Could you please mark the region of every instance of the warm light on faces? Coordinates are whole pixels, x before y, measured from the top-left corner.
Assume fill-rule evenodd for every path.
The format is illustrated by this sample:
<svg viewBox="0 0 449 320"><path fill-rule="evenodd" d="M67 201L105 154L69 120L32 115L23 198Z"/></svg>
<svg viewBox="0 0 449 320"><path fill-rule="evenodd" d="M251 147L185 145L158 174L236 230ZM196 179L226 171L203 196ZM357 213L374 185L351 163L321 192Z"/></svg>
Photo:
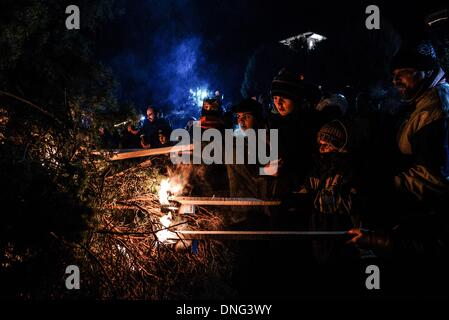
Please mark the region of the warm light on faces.
<svg viewBox="0 0 449 320"><path fill-rule="evenodd" d="M255 129L255 119L252 113L248 112L238 112L237 115L237 122L241 130L246 131L244 130L251 129Z"/></svg>
<svg viewBox="0 0 449 320"><path fill-rule="evenodd" d="M338 152L340 150L331 144L323 140L319 140L319 152L322 154L334 152Z"/></svg>
<svg viewBox="0 0 449 320"><path fill-rule="evenodd" d="M278 96L273 96L273 101L276 108L278 112L281 116L285 116L289 114L294 110L295 104L293 100L284 97Z"/></svg>
<svg viewBox="0 0 449 320"><path fill-rule="evenodd" d="M159 136L159 142L162 144L160 145L165 145L168 141L167 136L166 136L163 134L159 133L158 138Z"/></svg>
<svg viewBox="0 0 449 320"><path fill-rule="evenodd" d="M154 109L150 108L148 108L146 112L147 116L147 119L151 122L153 122L154 121L156 116L155 113Z"/></svg>
<svg viewBox="0 0 449 320"><path fill-rule="evenodd" d="M398 90L399 94L406 97L410 97L416 90L416 89L424 78L424 72L411 68L404 68L400 69L395 69L393 72L393 83L394 87Z"/></svg>

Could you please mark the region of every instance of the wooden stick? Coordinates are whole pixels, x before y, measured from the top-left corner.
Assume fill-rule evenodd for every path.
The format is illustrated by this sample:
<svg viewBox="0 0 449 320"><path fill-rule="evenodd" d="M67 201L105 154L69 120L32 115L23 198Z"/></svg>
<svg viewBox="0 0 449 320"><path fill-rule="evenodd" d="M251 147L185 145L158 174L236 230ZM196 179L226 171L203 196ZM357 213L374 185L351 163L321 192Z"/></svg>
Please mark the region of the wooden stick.
<svg viewBox="0 0 449 320"><path fill-rule="evenodd" d="M121 200L121 202L127 202L144 201L157 201L158 198L154 196L139 196L141 197L137 197L124 200Z"/></svg>
<svg viewBox="0 0 449 320"><path fill-rule="evenodd" d="M188 145L179 145L159 148L147 149L122 149L112 150L113 155L108 160L114 161L141 157L157 155L172 153L178 152L182 152L193 151L194 147L193 143ZM107 154L107 151L92 151L91 154L98 155Z"/></svg>
<svg viewBox="0 0 449 320"><path fill-rule="evenodd" d="M62 122L52 114L49 112L31 102L24 99L8 92L2 91L0 91L0 95L5 95L15 99L24 103L30 106L39 111L47 116L51 118L59 124L62 125Z"/></svg>
<svg viewBox="0 0 449 320"><path fill-rule="evenodd" d="M149 149L120 153L115 154L109 159L112 161L122 160L127 159L148 156L165 154L177 152L189 151L193 150L194 146L193 143L189 145L181 145L159 148Z"/></svg>
<svg viewBox="0 0 449 320"><path fill-rule="evenodd" d="M228 206L277 206L281 204L281 200L265 200L254 198L243 198L209 197L189 197L173 196L168 199L182 204L189 205L205 205Z"/></svg>
<svg viewBox="0 0 449 320"><path fill-rule="evenodd" d="M108 204L108 205L103 206L102 208L108 209L125 210L135 210L139 209L135 206L117 205Z"/></svg>
<svg viewBox="0 0 449 320"><path fill-rule="evenodd" d="M188 240L196 239L197 240L207 239L220 240L261 240L266 239L266 240L275 238L280 239L299 239L303 238L307 239L328 238L336 238L348 236L347 231L204 231L182 230L180 231L174 231L181 239Z"/></svg>

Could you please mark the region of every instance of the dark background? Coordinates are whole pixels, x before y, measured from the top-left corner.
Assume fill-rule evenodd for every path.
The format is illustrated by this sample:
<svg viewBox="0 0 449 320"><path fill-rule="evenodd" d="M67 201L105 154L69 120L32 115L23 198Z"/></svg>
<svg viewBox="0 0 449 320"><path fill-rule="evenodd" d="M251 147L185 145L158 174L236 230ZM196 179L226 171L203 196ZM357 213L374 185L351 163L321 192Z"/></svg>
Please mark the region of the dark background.
<svg viewBox="0 0 449 320"><path fill-rule="evenodd" d="M426 37L424 22L425 15L440 8L442 4L432 1L407 2L403 1L377 1L373 2L339 1L326 2L316 1L250 1L231 0L227 1L202 1L180 0L156 1L148 0L123 3L121 14L107 25L96 41L95 48L98 57L110 67L120 82L119 97L133 102L142 113L148 103L152 103L171 111L186 111L183 106L190 89L201 87L211 90L220 89L225 97L225 102L234 102L241 98L241 88L248 62L256 50L261 50L268 75L263 76L272 78L275 69L288 60L296 59L295 66L307 74L308 80L334 88L355 84L361 88L372 85L386 85L384 69L388 59L397 49L401 42L415 42ZM287 53L276 44L279 40L312 30L329 38L306 56L302 54ZM379 5L381 18L381 30L368 31L365 27L365 8L370 4Z"/></svg>

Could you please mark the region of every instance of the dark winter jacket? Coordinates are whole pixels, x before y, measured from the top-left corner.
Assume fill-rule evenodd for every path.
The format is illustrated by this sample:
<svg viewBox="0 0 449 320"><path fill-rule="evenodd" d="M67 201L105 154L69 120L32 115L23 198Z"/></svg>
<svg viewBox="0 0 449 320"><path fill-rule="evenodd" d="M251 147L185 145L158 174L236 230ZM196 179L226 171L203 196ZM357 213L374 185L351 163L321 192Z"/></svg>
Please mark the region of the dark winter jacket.
<svg viewBox="0 0 449 320"><path fill-rule="evenodd" d="M349 154L345 153L328 153L316 157L314 167L310 175L306 180L305 184L301 188L299 192L309 194L312 200L316 211L324 215L334 215L346 217L342 220L355 222L359 220L356 215L356 210L352 204L357 192L354 170ZM345 227L352 227L351 224Z"/></svg>
<svg viewBox="0 0 449 320"><path fill-rule="evenodd" d="M423 94L413 101L410 112L400 127L397 137L397 141L399 149L404 156L404 164L400 173L395 176L395 185L398 190L412 194L419 200L425 200L436 195L445 196L449 195L449 185L448 181L449 173L449 151L448 147L449 127L449 84L440 82L439 84L426 90Z"/></svg>
<svg viewBox="0 0 449 320"><path fill-rule="evenodd" d="M146 144L150 144L150 148L160 147L159 136L159 130L161 130L169 135L170 135L172 129L169 123L165 119L161 118L157 118L152 123L145 119L143 125L139 131L139 135L143 137Z"/></svg>
<svg viewBox="0 0 449 320"><path fill-rule="evenodd" d="M307 174L311 170L313 162L312 155L316 147L316 137L320 124L318 112L314 111L296 111L284 117L277 114L272 114L270 120L270 129L278 129L279 139L279 157L281 161L278 178L280 186L279 185L278 195L285 194L298 189L303 182Z"/></svg>
<svg viewBox="0 0 449 320"><path fill-rule="evenodd" d="M309 195L309 200L313 203L314 211L310 217L309 228L316 231L344 231L354 228L360 227L360 220L357 206L354 202L357 195L357 183L355 179L354 167L349 154L345 153L328 153L316 157L313 171L302 187L299 192L304 194ZM349 258L347 257L355 258L359 253L353 248L349 248L345 243L345 239L326 239L324 240L316 240L312 242L314 254L317 260L321 262L329 262Z"/></svg>

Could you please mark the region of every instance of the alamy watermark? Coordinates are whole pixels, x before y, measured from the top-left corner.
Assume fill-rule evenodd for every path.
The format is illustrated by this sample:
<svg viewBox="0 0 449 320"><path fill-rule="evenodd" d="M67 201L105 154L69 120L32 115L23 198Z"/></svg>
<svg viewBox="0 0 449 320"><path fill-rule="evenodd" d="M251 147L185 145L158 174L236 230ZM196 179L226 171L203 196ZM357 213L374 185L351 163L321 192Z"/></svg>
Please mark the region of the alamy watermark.
<svg viewBox="0 0 449 320"><path fill-rule="evenodd" d="M374 265L370 265L366 267L365 272L365 273L369 275L366 279L365 284L365 285L368 290L372 290L374 289L379 290L380 288L380 270L378 266Z"/></svg>
<svg viewBox="0 0 449 320"><path fill-rule="evenodd" d="M365 13L370 15L365 19L365 25L368 30L379 30L380 28L380 11L378 6L374 5L370 5L366 7L365 12Z"/></svg>
<svg viewBox="0 0 449 320"><path fill-rule="evenodd" d="M170 141L180 141L175 146L189 145L192 138L194 147L193 152L193 157L189 154L185 153L181 154L171 153L170 157L173 164L222 164L259 164L265 166L259 170L259 175L272 175L272 173L277 171L278 163L278 129L246 129L245 131L229 129L224 129L224 138L221 130L211 128L202 130L198 124L193 126L193 130L192 137L186 129L175 129L170 136ZM203 142L209 142L208 144L203 146Z"/></svg>
<svg viewBox="0 0 449 320"><path fill-rule="evenodd" d="M66 278L65 282L66 288L70 290L75 290L73 289L79 290L80 288L80 271L78 266L74 265L70 265L66 267L65 274L66 274L70 275Z"/></svg>
<svg viewBox="0 0 449 320"><path fill-rule="evenodd" d="M66 19L65 24L67 29L70 30L75 30L73 29L79 30L80 28L80 10L78 6L74 5L69 5L68 7L67 5L65 12L66 14L70 14Z"/></svg>

